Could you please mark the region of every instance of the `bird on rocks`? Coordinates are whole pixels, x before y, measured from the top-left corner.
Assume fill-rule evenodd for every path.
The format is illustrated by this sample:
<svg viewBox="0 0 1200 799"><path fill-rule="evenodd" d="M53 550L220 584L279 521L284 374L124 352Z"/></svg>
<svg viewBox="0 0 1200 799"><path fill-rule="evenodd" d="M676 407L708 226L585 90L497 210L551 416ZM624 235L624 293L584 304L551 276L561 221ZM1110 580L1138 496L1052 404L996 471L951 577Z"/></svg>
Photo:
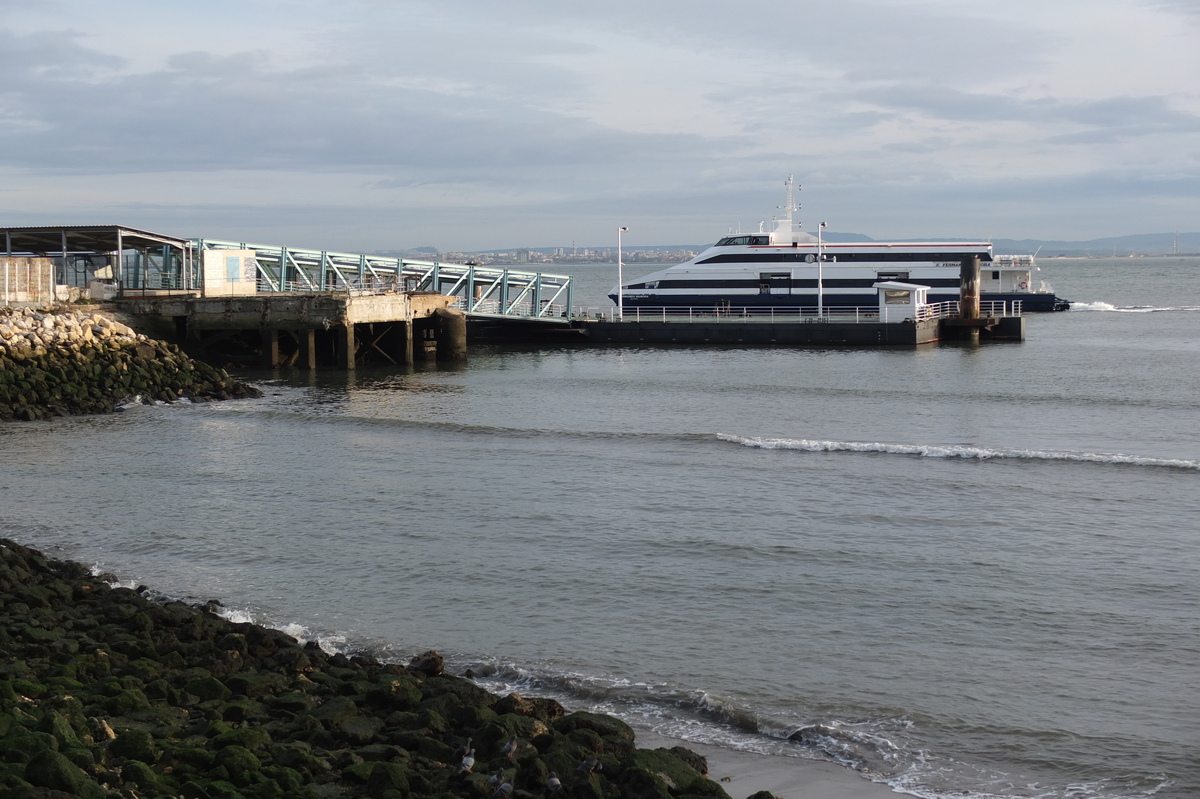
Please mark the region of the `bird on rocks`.
<svg viewBox="0 0 1200 799"><path fill-rule="evenodd" d="M548 792L555 794L563 792L564 787L560 779L555 772L551 771L549 774L546 785Z"/></svg>
<svg viewBox="0 0 1200 799"><path fill-rule="evenodd" d="M513 735L503 746L500 753L505 757L510 760L514 759L517 749L517 736Z"/></svg>
<svg viewBox="0 0 1200 799"><path fill-rule="evenodd" d="M497 787L496 788L491 795L496 796L505 798L505 799L511 795L513 790L513 785L511 780L506 780Z"/></svg>
<svg viewBox="0 0 1200 799"><path fill-rule="evenodd" d="M500 768L493 774L489 777L486 783L488 787L494 788L500 784L505 779L505 772L504 768Z"/></svg>
<svg viewBox="0 0 1200 799"><path fill-rule="evenodd" d="M475 763L475 751L472 747L462 758L459 769L459 773L470 773Z"/></svg>
<svg viewBox="0 0 1200 799"><path fill-rule="evenodd" d="M468 737L465 743L459 746L454 752L453 757L460 760L464 757L471 748L473 738Z"/></svg>
<svg viewBox="0 0 1200 799"><path fill-rule="evenodd" d="M582 760L575 770L577 773L592 774L602 769L602 763L596 758L587 758Z"/></svg>

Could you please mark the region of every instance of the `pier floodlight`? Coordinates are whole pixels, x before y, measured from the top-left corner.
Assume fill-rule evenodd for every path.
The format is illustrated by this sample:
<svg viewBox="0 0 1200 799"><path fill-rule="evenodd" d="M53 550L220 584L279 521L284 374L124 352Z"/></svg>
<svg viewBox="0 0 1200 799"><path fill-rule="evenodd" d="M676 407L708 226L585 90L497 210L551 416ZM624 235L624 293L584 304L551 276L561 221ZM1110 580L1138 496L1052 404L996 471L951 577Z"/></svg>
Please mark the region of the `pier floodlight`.
<svg viewBox="0 0 1200 799"><path fill-rule="evenodd" d="M628 226L620 226L618 229L618 280L617 288L618 298L618 318L623 320L623 296L624 292L623 279L622 254L622 233L628 231Z"/></svg>

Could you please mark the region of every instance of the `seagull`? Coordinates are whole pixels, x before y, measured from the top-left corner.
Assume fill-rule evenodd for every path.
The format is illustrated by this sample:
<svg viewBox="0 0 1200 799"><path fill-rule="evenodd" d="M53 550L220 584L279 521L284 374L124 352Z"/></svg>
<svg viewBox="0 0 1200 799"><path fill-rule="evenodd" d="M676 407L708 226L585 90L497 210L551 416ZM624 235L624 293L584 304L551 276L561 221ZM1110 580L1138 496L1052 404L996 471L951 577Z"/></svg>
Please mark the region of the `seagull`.
<svg viewBox="0 0 1200 799"><path fill-rule="evenodd" d="M504 744L501 750L501 754L510 760L514 759L517 748L517 736L514 735L511 739Z"/></svg>
<svg viewBox="0 0 1200 799"><path fill-rule="evenodd" d="M548 791L551 793L561 793L563 790L563 786L561 781L555 772L551 771L547 780L546 786Z"/></svg>
<svg viewBox="0 0 1200 799"><path fill-rule="evenodd" d="M602 769L602 763L596 758L587 758L580 762L580 763L575 770L578 774L580 772L588 774L593 774L594 772Z"/></svg>
<svg viewBox="0 0 1200 799"><path fill-rule="evenodd" d="M472 747L462 758L459 770L460 773L470 773L475 763L475 751Z"/></svg>

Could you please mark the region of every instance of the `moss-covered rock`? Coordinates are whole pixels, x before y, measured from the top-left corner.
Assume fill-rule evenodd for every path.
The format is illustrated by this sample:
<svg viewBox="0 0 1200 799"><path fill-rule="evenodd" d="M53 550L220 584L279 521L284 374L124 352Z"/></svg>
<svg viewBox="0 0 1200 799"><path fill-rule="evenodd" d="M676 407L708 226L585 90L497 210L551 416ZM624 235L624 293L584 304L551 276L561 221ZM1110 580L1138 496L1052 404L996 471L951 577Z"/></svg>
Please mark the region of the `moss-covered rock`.
<svg viewBox="0 0 1200 799"><path fill-rule="evenodd" d="M33 786L52 789L88 799L105 799L107 792L91 779L89 775L57 751L44 750L32 756L25 769L25 780Z"/></svg>
<svg viewBox="0 0 1200 799"><path fill-rule="evenodd" d="M161 751L149 732L137 729L130 729L120 732L111 744L109 751L113 756L152 765L158 761Z"/></svg>
<svg viewBox="0 0 1200 799"><path fill-rule="evenodd" d="M621 781L622 785L631 779L644 789L647 775L661 781L666 790L674 795L706 796L715 799L728 799L728 795L719 784L706 778L705 774L693 767L699 756L684 749L685 757L676 751L661 748L652 750L636 750L624 760ZM705 773L708 766L704 763Z"/></svg>
<svg viewBox="0 0 1200 799"><path fill-rule="evenodd" d="M198 697L201 702L218 701L226 700L232 695L232 691L222 682L210 674L190 681L183 687L187 692Z"/></svg>
<svg viewBox="0 0 1200 799"><path fill-rule="evenodd" d="M50 734L57 740L60 750L78 746L81 742L70 722L61 714L55 711L43 709L43 717L36 727L36 731Z"/></svg>
<svg viewBox="0 0 1200 799"><path fill-rule="evenodd" d="M568 733L576 729L590 729L605 738L613 738L630 741L634 740L635 734L632 728L624 722L613 717L582 711L578 711L565 716L553 722L553 727L559 732Z"/></svg>
<svg viewBox="0 0 1200 799"><path fill-rule="evenodd" d="M242 797L249 799L346 797L483 799L493 791L486 780L500 768L515 787L513 799L544 797L550 771L557 772L572 799L726 799L722 786L705 779L705 759L685 749L635 751L633 730L615 718L584 712L565 714L558 703L515 696L496 697L470 682L432 669L420 672L366 658L331 655L279 633L221 619L207 606L152 602L136 591L111 587L80 565L53 561L12 541L0 540L0 699L0 791L77 791L99 797L111 790L127 796ZM473 773L462 772L460 748L469 742L477 757ZM516 736L511 756L503 745Z"/></svg>
<svg viewBox="0 0 1200 799"><path fill-rule="evenodd" d="M122 778L125 783L137 786L140 794L162 796L172 794L176 787L144 762L138 761L132 761L124 766L122 770Z"/></svg>
<svg viewBox="0 0 1200 799"><path fill-rule="evenodd" d="M222 749L228 746L235 745L243 747L253 752L262 752L271 744L271 736L266 730L260 727L246 727L244 728L232 729L217 735L211 739L211 745L217 749Z"/></svg>
<svg viewBox="0 0 1200 799"><path fill-rule="evenodd" d="M234 782L240 784L245 784L251 781L250 776L261 769L262 765L258 757L248 749L239 745L229 745L218 751L214 760L214 768L224 768Z"/></svg>

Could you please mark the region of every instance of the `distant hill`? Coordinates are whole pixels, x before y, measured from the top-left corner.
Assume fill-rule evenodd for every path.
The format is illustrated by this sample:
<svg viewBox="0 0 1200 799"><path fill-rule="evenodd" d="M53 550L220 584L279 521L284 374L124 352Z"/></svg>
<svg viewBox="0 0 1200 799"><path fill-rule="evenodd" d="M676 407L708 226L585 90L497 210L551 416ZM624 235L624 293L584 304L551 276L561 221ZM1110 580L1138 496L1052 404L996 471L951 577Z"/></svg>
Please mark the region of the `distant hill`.
<svg viewBox="0 0 1200 799"><path fill-rule="evenodd" d="M1155 234L1143 234L1104 238L1083 241L1033 240L1019 240L997 239L993 241L995 251L999 254L1020 254L1037 252L1040 257L1071 256L1096 256L1163 255L1175 252L1182 254L1200 254L1200 233L1165 233Z"/></svg>
<svg viewBox="0 0 1200 799"><path fill-rule="evenodd" d="M1200 254L1200 233L1162 233L1158 234L1142 234L1087 240L992 239L995 254L1036 254L1040 257L1114 257L1134 255L1166 255L1175 252L1182 255ZM844 241L875 240L865 237L850 239L834 238L835 234L830 234L829 241ZM960 241L965 239L950 238L946 241Z"/></svg>

